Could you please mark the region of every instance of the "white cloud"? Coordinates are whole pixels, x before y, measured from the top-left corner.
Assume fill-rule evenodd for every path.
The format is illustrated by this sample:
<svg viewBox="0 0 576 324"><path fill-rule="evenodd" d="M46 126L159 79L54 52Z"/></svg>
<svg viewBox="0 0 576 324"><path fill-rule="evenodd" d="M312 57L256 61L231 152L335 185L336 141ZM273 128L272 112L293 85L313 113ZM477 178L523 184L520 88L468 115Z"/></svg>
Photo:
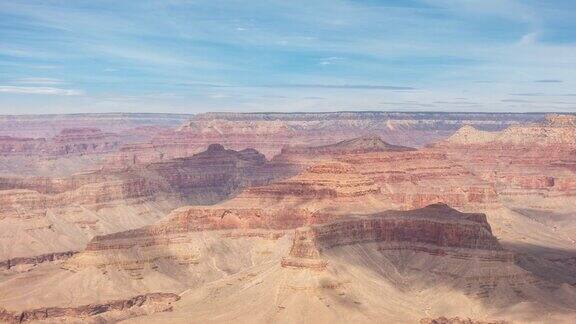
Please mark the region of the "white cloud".
<svg viewBox="0 0 576 324"><path fill-rule="evenodd" d="M334 57L328 57L321 59L320 63L319 64L323 66L335 64L336 63L344 60L344 58L342 57L332 56Z"/></svg>
<svg viewBox="0 0 576 324"><path fill-rule="evenodd" d="M38 87L16 86L0 86L0 93L26 94L52 95L67 96L75 96L82 95L83 91L79 90L69 89L64 89L52 87Z"/></svg>
<svg viewBox="0 0 576 324"><path fill-rule="evenodd" d="M15 83L22 84L43 85L54 85L66 83L64 81L59 79L53 78L33 77L29 77L27 78L21 78L16 80Z"/></svg>

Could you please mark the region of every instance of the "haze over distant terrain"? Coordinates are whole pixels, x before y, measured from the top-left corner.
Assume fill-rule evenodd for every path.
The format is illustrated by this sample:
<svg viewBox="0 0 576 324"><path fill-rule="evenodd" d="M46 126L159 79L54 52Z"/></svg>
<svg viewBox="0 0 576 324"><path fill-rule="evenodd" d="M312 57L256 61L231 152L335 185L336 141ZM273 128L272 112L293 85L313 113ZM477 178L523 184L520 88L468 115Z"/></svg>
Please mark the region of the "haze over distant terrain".
<svg viewBox="0 0 576 324"><path fill-rule="evenodd" d="M410 0L354 1L330 0L306 1L160 1L29 1L0 1L0 114L102 112L163 112L192 113L210 111L323 111L348 110L532 111L576 111L576 5L573 1L501 0Z"/></svg>

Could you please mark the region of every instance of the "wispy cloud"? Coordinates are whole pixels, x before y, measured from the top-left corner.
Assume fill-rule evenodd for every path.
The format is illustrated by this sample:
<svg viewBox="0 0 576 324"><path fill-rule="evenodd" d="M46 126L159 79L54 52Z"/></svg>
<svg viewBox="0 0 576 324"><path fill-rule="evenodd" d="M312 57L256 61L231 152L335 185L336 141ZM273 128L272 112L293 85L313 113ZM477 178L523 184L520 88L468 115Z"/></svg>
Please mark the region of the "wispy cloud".
<svg viewBox="0 0 576 324"><path fill-rule="evenodd" d="M515 97L539 97L530 109L554 109L552 89L559 96L572 93L576 80L573 67L576 63L576 5L570 1L476 0L353 1L316 0L271 1L255 0L243 5L235 1L177 0L121 1L110 7L106 2L97 2L88 6L76 1L31 1L0 1L0 40L0 96L0 110L15 107L44 112L48 100L55 107L68 103L70 111L97 109L123 110L134 109L180 109L184 111L218 109L242 110L275 109L378 109L384 99L412 109L427 107L449 110L477 109L510 110ZM149 93L175 93L178 97L146 98ZM131 105L110 98L131 98ZM457 103L449 103L461 95L469 99ZM528 106L519 103L512 109L521 110ZM31 94L51 94L50 99ZM84 92L75 88L83 89L92 96L78 96ZM8 93L28 94L32 99Z"/></svg>
<svg viewBox="0 0 576 324"><path fill-rule="evenodd" d="M0 86L0 93L25 94L46 95L69 96L75 96L82 95L83 91L71 89L66 89L51 87L38 87L16 86Z"/></svg>
<svg viewBox="0 0 576 324"><path fill-rule="evenodd" d="M336 56L334 56L330 57L322 58L319 63L319 65L324 66L326 66L336 64L345 60L345 58Z"/></svg>
<svg viewBox="0 0 576 324"><path fill-rule="evenodd" d="M209 88L280 88L278 89L286 88L331 89L367 90L390 90L394 91L413 90L418 90L413 87L370 84L295 84L253 84L239 85L221 84L199 83L182 83L181 85L190 87Z"/></svg>
<svg viewBox="0 0 576 324"><path fill-rule="evenodd" d="M344 84L340 85L334 84L274 84L270 85L264 85L260 87L283 88L307 88L312 89L316 88L321 89L338 89L361 90L416 90L412 87L402 86L378 85L362 84Z"/></svg>
<svg viewBox="0 0 576 324"><path fill-rule="evenodd" d="M539 80L535 80L534 82L539 83L560 83L564 82L562 80L554 79L543 79Z"/></svg>
<svg viewBox="0 0 576 324"><path fill-rule="evenodd" d="M531 103L532 101L521 99L502 99L501 102L508 103Z"/></svg>
<svg viewBox="0 0 576 324"><path fill-rule="evenodd" d="M544 93L534 92L528 92L524 93L509 93L509 95L516 96L522 96L533 97L542 96L546 95Z"/></svg>
<svg viewBox="0 0 576 324"><path fill-rule="evenodd" d="M57 85L66 83L63 80L54 78L32 77L28 77L26 78L21 78L14 81L14 83L21 84L42 85Z"/></svg>

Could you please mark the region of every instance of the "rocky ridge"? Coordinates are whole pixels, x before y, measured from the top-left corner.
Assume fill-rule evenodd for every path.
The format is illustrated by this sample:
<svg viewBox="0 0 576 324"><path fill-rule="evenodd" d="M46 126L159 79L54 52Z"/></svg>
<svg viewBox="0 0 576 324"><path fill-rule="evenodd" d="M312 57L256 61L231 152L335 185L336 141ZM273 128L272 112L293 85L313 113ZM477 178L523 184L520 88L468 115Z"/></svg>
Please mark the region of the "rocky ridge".
<svg viewBox="0 0 576 324"><path fill-rule="evenodd" d="M124 300L115 300L104 303L85 305L74 307L53 307L33 309L15 312L8 311L4 309L0 309L0 321L8 323L20 323L42 321L62 321L76 319L86 321L95 316L104 315L110 312L132 312L132 316L139 313L140 315L152 312L163 312L172 310L170 304L177 301L181 298L178 295L169 293L149 293L144 295L140 295ZM126 313L120 316L120 318L125 317Z"/></svg>

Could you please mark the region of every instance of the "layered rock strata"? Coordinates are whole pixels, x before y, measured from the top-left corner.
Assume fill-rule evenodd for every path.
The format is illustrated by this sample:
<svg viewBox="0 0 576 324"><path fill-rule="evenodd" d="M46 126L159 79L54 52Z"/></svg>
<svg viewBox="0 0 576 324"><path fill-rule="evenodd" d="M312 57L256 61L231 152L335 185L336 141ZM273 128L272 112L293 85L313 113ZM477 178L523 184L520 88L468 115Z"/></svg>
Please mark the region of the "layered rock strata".
<svg viewBox="0 0 576 324"><path fill-rule="evenodd" d="M500 195L504 197L508 196L537 194L547 196L576 195L576 156L574 152L576 148L576 117L572 115L548 115L543 122L526 125L515 125L498 132L491 132L481 131L469 126L465 126L447 139L431 146L435 150L446 152L451 159L459 162L483 179L498 186Z"/></svg>
<svg viewBox="0 0 576 324"><path fill-rule="evenodd" d="M52 138L25 138L6 136L0 136L0 155L21 155L40 156L44 155L59 156L66 156L76 154L86 154L107 153L112 152L118 149L123 141L122 137L117 134L111 133L106 133L97 128L66 128Z"/></svg>
<svg viewBox="0 0 576 324"><path fill-rule="evenodd" d="M252 149L238 151L228 150L220 145L209 145L207 150L187 158L177 159L113 171L103 170L63 178L31 177L0 177L0 221L6 232L0 239L7 242L0 247L0 258L6 259L79 249L94 236L143 226L152 223L169 211L184 205L209 205L220 201L249 186L262 186L275 179L290 176L294 172L291 166L267 162L263 155ZM18 246L8 245L9 240L21 240ZM34 246L33 250L25 251L23 246Z"/></svg>
<svg viewBox="0 0 576 324"><path fill-rule="evenodd" d="M8 270L16 266L25 265L35 265L46 262L51 262L60 260L64 260L69 258L79 251L67 251L65 252L58 252L39 255L31 257L21 257L0 261L0 268L4 268Z"/></svg>
<svg viewBox="0 0 576 324"><path fill-rule="evenodd" d="M302 262L313 262L309 260L320 258L322 251L330 249L338 246L376 242L384 244L381 248L400 249L412 249L441 254L449 253L444 249L458 249L463 251L484 252L485 258L512 261L514 256L504 252L498 241L494 236L484 214L462 213L443 204L435 204L420 209L405 211L388 211L366 216L358 216L320 225L316 225L297 230L294 236L293 243L290 253L290 258L306 259ZM284 266L297 261L288 259L282 262Z"/></svg>
<svg viewBox="0 0 576 324"><path fill-rule="evenodd" d="M248 149L238 152L224 149L221 145L209 145L206 151L184 159L178 159L115 172L100 171L72 176L67 178L44 178L0 177L0 218L11 217L33 217L38 213L42 214L48 209L76 205L101 204L109 201L151 197L161 194L183 197L202 194L209 200L211 192L215 199L227 196L239 188L250 185L265 184L276 177L284 176L283 172L289 173L288 169L277 169L273 166L268 167L264 156L253 150Z"/></svg>
<svg viewBox="0 0 576 324"><path fill-rule="evenodd" d="M488 130L500 130L511 124L534 121L543 115L499 114L431 113L367 112L338 112L336 113L301 113L289 114L267 113L210 113L197 115L176 130L159 133L148 141L127 145L109 161L108 166L120 167L140 163L145 163L190 155L199 151L209 143L217 142L236 150L255 148L270 158L279 153L282 147L289 145L327 145L339 140L344 140L360 136L375 134L395 143L410 146L420 146L446 137L463 124L469 123Z"/></svg>
<svg viewBox="0 0 576 324"><path fill-rule="evenodd" d="M491 184L475 175L461 164L452 161L446 153L427 149L418 150L388 144L378 137L370 136L345 141L336 144L318 147L285 148L280 155L275 157L274 161L304 166L312 166L330 161L348 166L353 169L359 179L366 179L372 182L374 186L378 187L381 197L402 208L408 209L419 208L435 202L444 202L457 207L474 206L485 207L497 201L496 192ZM355 177L351 172L350 176Z"/></svg>
<svg viewBox="0 0 576 324"><path fill-rule="evenodd" d="M138 313L143 314L155 312L162 312L171 310L171 304L181 299L178 295L170 293L150 293L148 294L140 295L124 300L115 300L103 303L92 304L75 307L53 307L33 309L14 312L3 309L0 309L0 321L8 323L18 323L42 321L63 321L76 319L79 320L86 320L91 317L104 314L110 312L132 312L123 316L134 316L134 313Z"/></svg>

